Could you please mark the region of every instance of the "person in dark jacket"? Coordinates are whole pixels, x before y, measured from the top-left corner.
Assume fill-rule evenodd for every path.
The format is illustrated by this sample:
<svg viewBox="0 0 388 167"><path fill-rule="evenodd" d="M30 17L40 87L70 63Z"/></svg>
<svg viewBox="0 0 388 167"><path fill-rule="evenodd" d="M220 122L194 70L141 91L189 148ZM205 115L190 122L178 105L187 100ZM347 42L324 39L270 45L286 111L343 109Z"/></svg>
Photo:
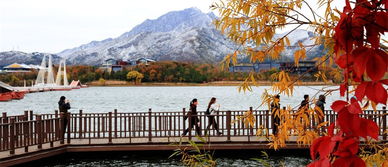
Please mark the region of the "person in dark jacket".
<svg viewBox="0 0 388 167"><path fill-rule="evenodd" d="M183 132L183 136L185 136L191 129L195 127L196 132L200 137L201 133L200 126L200 121L198 117L197 109L198 101L197 99L193 99L190 103L190 110L188 114L185 118L185 121L189 116L192 117L188 119L192 120L188 122L192 124L190 125L189 123L189 127Z"/></svg>
<svg viewBox="0 0 388 167"><path fill-rule="evenodd" d="M307 95L304 95L304 99L301 103L299 109L300 110L304 109L305 110L309 109L309 95L305 94Z"/></svg>
<svg viewBox="0 0 388 167"><path fill-rule="evenodd" d="M68 121L69 121L67 117L68 110L71 108L70 105L69 101L68 100L67 101L65 96L61 96L59 102L58 101L59 109L60 113L63 114L63 120L64 118L63 125L64 129L63 134L66 132L67 126Z"/></svg>
<svg viewBox="0 0 388 167"><path fill-rule="evenodd" d="M316 105L316 112L317 112L319 116L319 120L318 124L322 123L324 119L324 113L325 109L324 106L326 102L325 101L325 97L324 95L320 95L318 99L318 100L315 105ZM317 110L319 109L320 111Z"/></svg>
<svg viewBox="0 0 388 167"><path fill-rule="evenodd" d="M273 102L271 104L272 121L273 133L275 136L278 132L278 127L280 124L280 95L276 95L274 98Z"/></svg>

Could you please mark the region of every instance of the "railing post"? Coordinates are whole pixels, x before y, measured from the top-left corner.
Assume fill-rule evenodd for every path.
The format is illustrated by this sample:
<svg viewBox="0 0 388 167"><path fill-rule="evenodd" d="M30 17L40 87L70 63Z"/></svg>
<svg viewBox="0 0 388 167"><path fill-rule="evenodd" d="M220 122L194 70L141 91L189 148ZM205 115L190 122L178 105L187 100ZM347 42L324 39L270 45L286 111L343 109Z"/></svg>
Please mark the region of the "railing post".
<svg viewBox="0 0 388 167"><path fill-rule="evenodd" d="M26 121L28 120L28 110L25 110L24 113L23 120Z"/></svg>
<svg viewBox="0 0 388 167"><path fill-rule="evenodd" d="M28 120L28 111L25 111L24 121L27 121L23 123L23 128L24 138L25 152L28 152L28 147L30 138L29 133L29 122L27 122Z"/></svg>
<svg viewBox="0 0 388 167"><path fill-rule="evenodd" d="M40 113L39 115L36 115L37 130L38 140L38 149L41 149L42 147L43 140L42 127L42 121Z"/></svg>
<svg viewBox="0 0 388 167"><path fill-rule="evenodd" d="M71 112L68 112L66 117L68 121L67 120L67 125L64 126L67 126L67 143L70 144L71 138L71 133L70 128L71 122L70 124L71 118Z"/></svg>
<svg viewBox="0 0 388 167"><path fill-rule="evenodd" d="M82 122L83 110L79 110L79 128L78 126L79 130L79 138L82 138Z"/></svg>
<svg viewBox="0 0 388 167"><path fill-rule="evenodd" d="M268 110L264 111L266 112L266 117L265 115L266 119L266 128L269 129L269 122L270 116L272 111Z"/></svg>
<svg viewBox="0 0 388 167"><path fill-rule="evenodd" d="M383 119L383 126L382 124L383 128L382 130L383 132L383 140L387 140L387 133L385 133L387 130L387 111L385 106L383 106L382 110L383 108L383 116L382 121Z"/></svg>
<svg viewBox="0 0 388 167"><path fill-rule="evenodd" d="M152 126L151 128L152 124L152 119L151 114L152 116L152 110L153 109L149 108L148 115L148 142L152 142Z"/></svg>
<svg viewBox="0 0 388 167"><path fill-rule="evenodd" d="M117 109L114 109L114 130L115 128L114 133L114 138L117 138L117 117L118 119Z"/></svg>
<svg viewBox="0 0 388 167"><path fill-rule="evenodd" d="M108 135L109 139L108 143L111 144L112 144L112 112L109 112L108 123L108 129L109 127L108 131Z"/></svg>
<svg viewBox="0 0 388 167"><path fill-rule="evenodd" d="M188 139L191 140L192 138L191 129L192 131L192 119L191 121L192 116L192 112L190 110L188 113L188 119L189 127L188 125L189 131L188 130L189 135L188 133Z"/></svg>
<svg viewBox="0 0 388 167"><path fill-rule="evenodd" d="M227 110L229 111L226 111L226 121L227 135L227 142L230 142L231 140L231 111Z"/></svg>
<svg viewBox="0 0 388 167"><path fill-rule="evenodd" d="M254 130L253 126L255 125L249 125L249 127L248 127L250 131L250 135L253 135L253 130ZM253 115L253 107L249 107L251 108L249 109L252 115ZM248 139L249 139L249 138L248 137Z"/></svg>
<svg viewBox="0 0 388 167"><path fill-rule="evenodd" d="M33 110L28 111L30 112L30 115L29 116L31 117L28 119L32 121L33 119Z"/></svg>
<svg viewBox="0 0 388 167"><path fill-rule="evenodd" d="M5 112L3 112L2 115L3 123L8 123L7 117L7 113Z"/></svg>
<svg viewBox="0 0 388 167"><path fill-rule="evenodd" d="M57 118L58 118L58 110L55 110L54 113L54 117Z"/></svg>
<svg viewBox="0 0 388 167"><path fill-rule="evenodd" d="M184 119L186 115L186 108L183 108L182 112L183 114L182 120L183 126L183 133L186 129L185 119Z"/></svg>
<svg viewBox="0 0 388 167"><path fill-rule="evenodd" d="M13 155L15 154L15 118L11 118L10 121L10 143L9 141L10 145L10 154Z"/></svg>
<svg viewBox="0 0 388 167"><path fill-rule="evenodd" d="M9 133L8 129L9 130L8 126L3 126L3 148L6 149L9 147ZM3 124L7 124L8 123L7 114L8 113L4 112L2 114L2 122Z"/></svg>
<svg viewBox="0 0 388 167"><path fill-rule="evenodd" d="M60 121L60 127L59 125L60 129L60 135L59 133L60 137L60 144L64 144L64 140L65 128L64 122L65 116L63 112L60 112L60 119L59 123Z"/></svg>

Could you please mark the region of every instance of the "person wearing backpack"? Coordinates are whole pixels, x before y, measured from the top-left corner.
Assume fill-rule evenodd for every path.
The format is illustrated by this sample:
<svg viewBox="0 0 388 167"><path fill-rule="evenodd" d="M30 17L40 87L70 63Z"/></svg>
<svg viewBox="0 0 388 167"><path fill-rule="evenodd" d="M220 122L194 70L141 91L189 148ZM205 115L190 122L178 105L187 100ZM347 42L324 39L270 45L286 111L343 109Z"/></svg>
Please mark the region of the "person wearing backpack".
<svg viewBox="0 0 388 167"><path fill-rule="evenodd" d="M219 104L216 104L216 98L214 97L212 97L208 105L207 109L205 113L207 116L209 121L207 122L209 123L205 131L205 135L207 134L207 130L208 132L210 128L212 125L213 127L217 132L217 135L221 135L224 134L220 132L219 129L218 125L216 121L215 117L217 114L219 110L220 106Z"/></svg>
<svg viewBox="0 0 388 167"><path fill-rule="evenodd" d="M198 117L197 109L198 101L197 99L193 99L190 103L190 109L189 113L185 116L184 120L186 120L189 116L192 118L188 118L191 120L191 126L189 123L189 127L183 132L182 136L185 136L191 129L195 127L196 132L198 136L201 136L200 123L200 121Z"/></svg>

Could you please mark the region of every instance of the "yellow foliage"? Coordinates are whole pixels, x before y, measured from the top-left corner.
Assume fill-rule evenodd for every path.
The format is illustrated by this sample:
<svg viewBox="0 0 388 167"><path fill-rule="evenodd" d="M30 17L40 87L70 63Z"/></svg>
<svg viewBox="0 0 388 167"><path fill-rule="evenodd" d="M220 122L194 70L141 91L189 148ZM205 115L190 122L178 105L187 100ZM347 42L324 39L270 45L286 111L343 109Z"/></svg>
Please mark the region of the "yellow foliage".
<svg viewBox="0 0 388 167"><path fill-rule="evenodd" d="M134 80L135 82L136 83L140 83L141 81L144 77L145 76L137 71L131 71L127 73L127 79L130 80Z"/></svg>
<svg viewBox="0 0 388 167"><path fill-rule="evenodd" d="M272 90L275 92L279 92L279 94L284 94L290 96L293 94L293 88L294 90L293 82L289 76L289 74L284 71L280 71L280 72L272 74L271 78L275 81L279 81L272 85Z"/></svg>

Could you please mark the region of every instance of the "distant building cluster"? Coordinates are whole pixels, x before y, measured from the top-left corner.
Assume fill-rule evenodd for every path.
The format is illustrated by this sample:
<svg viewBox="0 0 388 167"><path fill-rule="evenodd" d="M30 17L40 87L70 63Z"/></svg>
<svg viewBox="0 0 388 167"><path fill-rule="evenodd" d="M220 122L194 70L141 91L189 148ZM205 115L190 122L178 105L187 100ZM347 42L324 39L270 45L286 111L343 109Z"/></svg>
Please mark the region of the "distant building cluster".
<svg viewBox="0 0 388 167"><path fill-rule="evenodd" d="M122 60L118 60L111 58L107 59L103 63L100 68L109 72L115 72L123 70L125 67L129 66L133 66L141 64L143 64L147 65L152 62L156 62L156 61L151 59L145 58L140 58L135 60L127 61Z"/></svg>
<svg viewBox="0 0 388 167"><path fill-rule="evenodd" d="M275 69L287 71L293 73L297 73L299 74L304 73L310 70L312 72L317 72L318 70L316 66L315 65L316 61L300 61L297 67L294 62L276 62L258 63L254 63L238 64L234 66L230 66L229 71L232 72L258 72L273 69Z"/></svg>

